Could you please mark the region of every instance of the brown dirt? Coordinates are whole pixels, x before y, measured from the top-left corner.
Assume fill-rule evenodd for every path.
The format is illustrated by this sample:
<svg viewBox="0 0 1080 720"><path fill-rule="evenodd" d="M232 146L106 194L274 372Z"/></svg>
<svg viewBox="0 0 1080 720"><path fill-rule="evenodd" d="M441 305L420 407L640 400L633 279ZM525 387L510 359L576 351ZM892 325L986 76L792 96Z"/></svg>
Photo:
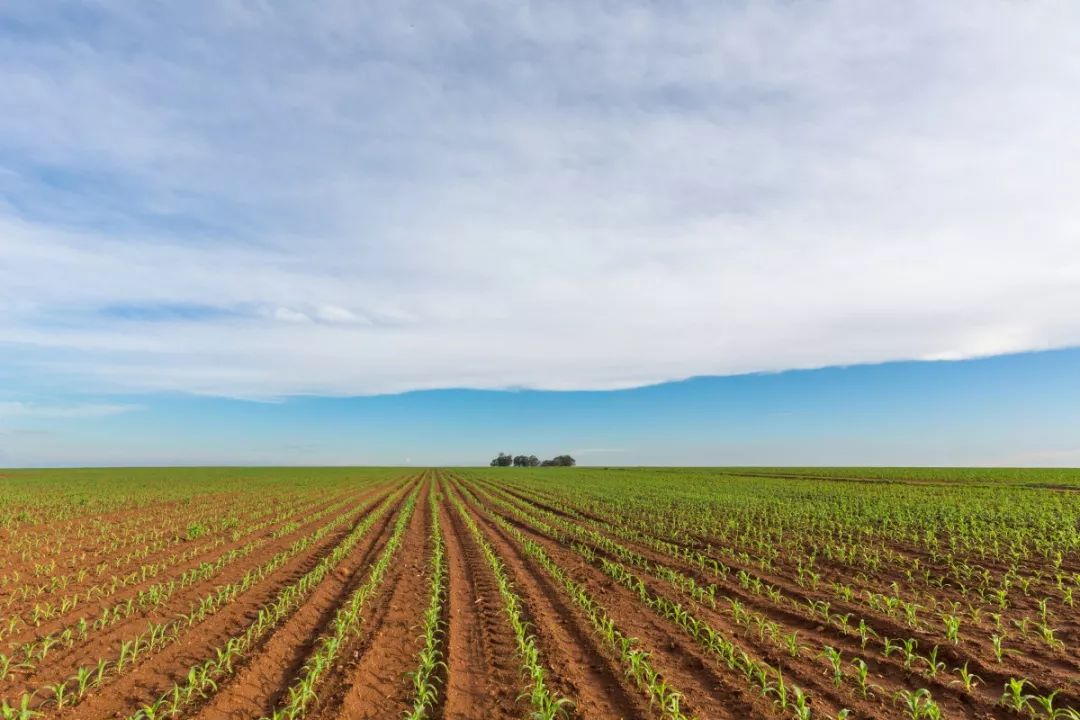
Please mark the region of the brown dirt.
<svg viewBox="0 0 1080 720"><path fill-rule="evenodd" d="M216 508L230 507L237 503L255 503L252 499L240 497L235 494L216 494L201 496L196 502L188 503L178 500L163 501L159 504L134 506L121 510L111 510L106 513L89 514L69 519L21 528L19 534L51 545L59 537L76 544L65 546L69 552L86 552L90 555L112 560L99 552L100 548L93 542L99 535L98 527L107 527L110 539L123 539L145 529L154 529L161 525L161 518L169 518L179 527L191 521L213 515ZM9 555L0 555L0 559L9 559Z"/></svg>
<svg viewBox="0 0 1080 720"><path fill-rule="evenodd" d="M411 683L405 675L416 668L423 611L427 601L431 520L427 501L430 478L421 487L413 513L396 555L378 593L370 599L364 613L359 639L342 653L342 661L326 689L320 694L320 706L311 716L319 720L333 718L366 720L372 718L400 718L412 700Z"/></svg>
<svg viewBox="0 0 1080 720"><path fill-rule="evenodd" d="M212 585L201 584L176 592L164 606L155 609L148 614L137 612L128 618L97 632L92 632L88 641L68 649L59 647L51 651L45 661L40 663L31 671L22 673L14 680L21 685L35 688L47 683L68 677L80 666L96 664L98 658L114 658L121 641L137 635L146 628L148 622L171 618L186 610L193 601L206 594L210 587L227 584L241 577L249 569L265 562L299 538L327 522L329 518L321 518L261 548L239 562L225 567L221 573L213 578ZM96 605L88 604L81 607L83 613L91 620L98 617L104 607L110 607L115 603L111 598ZM330 533L328 538L303 552L292 561L302 560L317 551L338 534Z"/></svg>
<svg viewBox="0 0 1080 720"><path fill-rule="evenodd" d="M9 642L23 643L35 640L75 623L81 616L91 621L99 617L103 608L116 606L151 586L179 578L184 572L196 568L205 562L212 563L229 552L255 542L270 542L272 533L291 521L302 520L333 504L336 500L313 506L287 520L265 528L254 534L244 536L235 541L231 540L215 546L207 545L206 549L188 559L165 568L157 575L119 589L116 593L95 596L93 600L83 600L71 610L37 626L21 626L16 633L5 638ZM161 560L174 553L182 552L184 548L170 547L133 563L135 567ZM101 582L101 578L89 577L82 583L71 583L63 593L65 596L83 592L95 582ZM295 531L284 537L294 539L319 524L305 521L299 535ZM20 612L20 604L15 603L8 612ZM42 599L34 598L26 601L25 605L31 606ZM125 575L125 568L116 569L116 575ZM325 516L320 522L325 523L331 516ZM247 563L249 559L243 558L240 562ZM42 598L56 601L60 598Z"/></svg>
<svg viewBox="0 0 1080 720"><path fill-rule="evenodd" d="M1069 687L1069 669L1057 668L1065 659L1052 663L1048 679L1046 667L1020 657L1011 658L1003 665L988 665L980 660L991 655L988 639L982 652L971 646L957 648L938 639L940 656L947 664L947 669L934 678L905 670L896 654L888 659L879 653L862 649L857 638L796 612L789 606L777 606L766 599L743 590L732 575L726 582L673 557L657 553L645 545L610 535L611 539L658 563L671 567L702 582L711 582L720 586L722 596L732 597L777 623L783 633L798 631L801 642L816 648L828 645L842 650L845 658L863 657L871 668L871 681L885 688L885 692L877 691L876 702L870 702L851 692L837 693L822 674L823 660L803 657L795 661L769 643L762 643L741 629L732 625L727 617L684 596L677 598L715 627L775 666L783 667L785 675L838 707L848 707L867 717L893 717L898 710L891 702L892 695L901 690L930 689L948 717L987 718L1007 718L1013 716L997 704L1000 696L999 688L1011 677L1036 677L1054 687ZM832 600L832 612L852 612L865 617L886 637L916 637L924 654L936 642L928 633L914 631L864 606L848 605L831 596L820 595L756 568L745 568L799 600L815 596ZM970 695L952 682L957 677L950 670L966 662L985 681ZM674 598L679 594L663 581L653 578L649 584L652 591ZM549 508L521 493L504 493L521 505ZM535 528L507 515L507 520L531 535L550 541ZM1057 696L1064 705L1076 703L1072 693L1064 691ZM555 508L549 509L557 515L571 517ZM645 571L634 568L639 575L650 577Z"/></svg>
<svg viewBox="0 0 1080 720"><path fill-rule="evenodd" d="M442 645L446 667L439 670L439 700L431 720L518 720L531 712L517 647L493 570L465 520L471 518L504 565L532 633L552 692L573 702L567 719L635 720L661 717L572 598L524 548L514 532L536 543L608 613L620 631L635 638L665 681L683 694L682 712L699 720L762 720L783 717L748 681L668 619L568 544L570 536L600 557L619 561L596 540L544 528L555 517L584 526L644 557L651 567L627 566L653 594L676 601L756 658L782 669L785 679L813 696L814 718L834 718L843 706L854 710L852 720L898 720L905 715L894 694L927 687L949 719L1008 720L1016 716L997 704L1009 677L1028 677L1043 687L1061 688L1056 706L1080 706L1080 659L1048 650L1034 632L1025 640L1009 621L1038 614L1037 601L1054 580L1037 580L1029 597L1014 593L1013 604L1003 615L1009 635L1006 645L1021 652L995 664L990 647L991 620L964 623L959 646L944 641L935 615L926 610L922 629L912 630L899 618L869 607L860 597L845 602L831 586L834 580L873 590L897 582L907 598L931 592L938 601L966 599L956 585L930 589L928 581L904 577L909 562L951 582L955 571L912 541L879 546L904 558L901 568L884 565L857 578L844 559L818 558L819 587L801 586L793 558L779 557L765 569L739 551L755 552L707 534L677 537L678 543L717 558L736 571L725 578L652 548L651 540L673 541L665 527L646 528L627 539L615 514L554 493L426 471L407 478L313 494L305 502L285 504L304 525L277 539L270 527L205 550L111 596L82 603L62 619L3 638L0 652L18 652L18 644L84 616L93 620L103 608L251 541L260 545L207 582L177 591L161 608L132 616L69 648L56 646L40 666L0 681L0 699L11 700L117 654L119 642L141 633L148 620L170 620L212 589L232 581L338 515L346 521L216 613L89 693L78 706L59 711L40 693L32 702L43 718L124 718L154 699L253 620L259 608L321 559L394 490L405 491L330 574L244 657L208 697L178 717L192 720L245 720L269 715L280 705L339 608L367 580L369 568L386 546L408 491L418 487L417 502L398 551L377 593L369 599L357 634L346 641L334 667L318 687L319 702L308 710L306 720L389 720L403 717L414 701L409 673L416 668L430 584L431 520L427 490L435 486L446 496L437 510L446 552L448 589ZM829 601L832 614L853 613L888 638L917 638L922 655L936 644L946 667L935 678L905 668L899 654L885 657L877 641L862 649L858 635L825 623L806 606L808 600ZM70 519L64 528L88 533L67 547L60 532L32 527L20 535L48 542L47 558L57 547L102 554L102 538L89 515ZM806 650L793 659L781 644L737 623L725 598L733 598L785 634L796 632ZM670 584L664 567L717 587L719 602L714 608ZM1070 651L1080 636L1080 614L1070 614L1058 601L1052 623ZM869 699L855 694L851 659L864 658L877 689ZM819 649L827 645L841 650L848 681L836 688ZM985 682L969 695L957 684L954 669L965 662ZM779 600L751 591L738 582L739 569L780 590ZM175 517L204 517L212 498L202 495L195 503L170 505ZM153 527L148 516L135 514L120 523L131 537ZM186 548L178 541L128 565L167 559ZM230 512L249 517L257 500L233 494ZM310 515L344 497L353 503L314 521ZM989 561L978 565L996 576L1008 569ZM1061 567L1074 567L1077 559L1068 557Z"/></svg>
<svg viewBox="0 0 1080 720"><path fill-rule="evenodd" d="M337 609L363 580L370 562L376 558L389 536L394 520L404 499L405 495L371 527L350 553L335 570L327 575L304 604L238 665L238 670L194 717L204 720L218 720L260 717L270 714L281 699L287 696L287 688L313 647L318 637L325 632Z"/></svg>
<svg viewBox="0 0 1080 720"><path fill-rule="evenodd" d="M447 664L449 669L444 702L444 717L466 720L504 719L522 716L525 707L516 703L522 684L514 635L505 613L495 577L486 558L458 514L444 500L440 513L440 523L445 535L448 573L448 599Z"/></svg>
<svg viewBox="0 0 1080 720"><path fill-rule="evenodd" d="M572 667L575 671L559 674L575 689L570 698L576 702L581 717L623 719L654 716L642 694L627 678L616 657L604 647L585 617L561 587L555 587L544 569L522 551L516 540L488 519L483 510L468 502L470 512L500 556L513 571L518 587L530 589L529 596L536 599L528 606L538 612L537 625L552 635L550 649L559 659L552 662L561 671ZM733 688L725 688L692 651L666 627L644 614L637 600L628 601L618 587L606 579L598 583L581 571L580 565L556 548L545 546L550 556L579 582L584 582L591 596L604 607L625 635L638 638L652 653L650 660L666 681L684 694L683 711L701 718L746 718L745 714L733 709ZM563 665L563 657L574 664ZM558 630L574 627L570 633Z"/></svg>
<svg viewBox="0 0 1080 720"><path fill-rule="evenodd" d="M254 619L260 607L277 595L281 589L307 572L374 508L376 500L357 513L347 522L295 557L234 601L189 630L177 641L155 654L143 656L138 663L119 676L114 676L101 691L90 694L65 716L95 720L111 717L124 717L156 698L185 676L188 668L213 655L213 649L238 632ZM98 657L115 657L118 638L130 636L146 624L126 623L118 625L125 633L108 631L93 642L76 647L79 651L76 657L65 659L63 672L51 665L37 675L47 682L50 677L68 677L81 665L92 666ZM243 568L235 568L234 577L218 579L216 586L241 576L246 569L263 563L281 549L275 546L248 558ZM310 526L282 539L285 548L294 539L326 522L326 517ZM204 594L208 587L196 587L193 597Z"/></svg>

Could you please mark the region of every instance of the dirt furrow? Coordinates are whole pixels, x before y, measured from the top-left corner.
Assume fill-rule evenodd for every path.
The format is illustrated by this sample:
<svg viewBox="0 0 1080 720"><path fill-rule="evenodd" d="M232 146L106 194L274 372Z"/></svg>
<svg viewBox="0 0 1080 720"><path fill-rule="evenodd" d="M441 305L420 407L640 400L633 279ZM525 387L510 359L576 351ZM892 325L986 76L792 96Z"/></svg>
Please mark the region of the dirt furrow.
<svg viewBox="0 0 1080 720"><path fill-rule="evenodd" d="M253 653L240 664L236 672L193 717L203 720L218 720L251 718L269 715L277 704L287 693L288 686L311 651L317 638L325 631L337 609L363 580L368 566L382 548L390 534L394 520L406 496L406 492L385 515L375 523L339 567L327 575L309 598Z"/></svg>
<svg viewBox="0 0 1080 720"><path fill-rule="evenodd" d="M889 704L893 694L901 689L932 688L937 701L949 710L962 710L968 714L975 711L975 698L948 684L950 677L932 680L903 672L898 658L883 658L862 649L857 639L821 625L817 619L807 618L743 590L732 580L724 581L702 575L699 570L672 557L659 554L647 547L616 537L609 539L632 549L654 563L676 569L702 583L718 580L721 593L764 615L779 626L779 634L798 632L798 644L807 646L796 659L776 644L752 637L751 628L735 625L727 615L676 591L655 573L635 566L631 567L654 593L677 599L714 628L773 666L782 668L785 676L816 696L826 698L839 707L846 707L867 716L890 716L896 712ZM867 661L873 674L872 681L886 686L887 693L876 692L866 698L857 695L852 687L848 692L835 689L823 674L824 660L819 657L820 649L826 646L837 647L848 661L859 656ZM506 520L529 535L545 537L534 527L513 516L500 512ZM994 710L996 697L984 705L982 717L1004 716L1004 709ZM584 544L591 546L598 555L619 561L591 542L583 540ZM527 510L531 503L517 498L518 506ZM722 600L719 608L727 606Z"/></svg>
<svg viewBox="0 0 1080 720"><path fill-rule="evenodd" d="M440 522L446 535L446 554L449 580L447 650L448 679L445 689L444 717L465 720L499 719L518 717L522 712L515 702L522 685L514 635L504 611L495 576L482 552L461 519L444 499L440 511Z"/></svg>
<svg viewBox="0 0 1080 720"><path fill-rule="evenodd" d="M329 718L366 720L377 718L400 718L411 705L412 695L407 673L415 669L417 654L421 646L419 635L427 589L431 521L426 502L430 479L420 489L417 505L404 536L394 566L379 594L365 613L358 642L343 654L345 661L335 683L320 692L320 704L313 716L313 720Z"/></svg>
<svg viewBox="0 0 1080 720"><path fill-rule="evenodd" d="M138 594L155 585L164 585L171 581L178 580L185 572L199 567L204 563L213 563L230 552L253 543L271 543L274 539L271 535L289 522L310 517L330 506L341 498L334 498L310 507L278 523L261 529L256 533L229 540L217 545L208 545L197 554L163 569L160 573L91 600L87 599L69 611L37 626L29 627L6 638L11 643L32 642L75 623L81 616L91 622L100 616L102 609L116 606L131 598L137 598ZM183 540L176 545L146 558L140 563L149 564L167 557L171 554L179 555ZM87 582L81 585L69 585L69 594L83 592L91 583ZM316 527L311 521L302 524L306 527ZM371 492L356 495L358 501Z"/></svg>
<svg viewBox="0 0 1080 720"><path fill-rule="evenodd" d="M616 658L603 647L588 621L564 594L563 589L554 585L544 570L525 554L515 542L489 520L483 512L474 507L464 494L458 493L487 539L506 565L507 570L524 602L536 632L546 664L553 669L552 685L575 703L575 713L578 717L602 720L626 720L656 717L657 713L630 683ZM735 716L724 714L706 715L699 713L701 717L724 718ZM682 689L679 679L665 676L669 682ZM606 607L607 597L597 597ZM693 704L695 711L703 704ZM636 632L629 632L633 636L642 637Z"/></svg>
<svg viewBox="0 0 1080 720"><path fill-rule="evenodd" d="M36 688L42 684L68 678L81 666L95 666L99 658L114 659L120 642L144 631L149 623L177 617L211 589L239 579L249 569L264 563L302 537L328 522L332 519L325 517L309 523L257 549L249 556L225 567L211 579L179 590L163 605L148 612L138 612L127 618L98 632L92 632L86 641L68 649L60 647L51 650L46 659L29 672L15 678L7 685L0 683L1 697L6 697L20 687ZM349 523L343 525L300 555L304 558L347 532ZM86 611L91 620L101 611L101 607L87 606ZM371 496L371 491L359 494L358 503ZM101 606L112 607L111 601Z"/></svg>
<svg viewBox="0 0 1080 720"><path fill-rule="evenodd" d="M213 654L215 648L245 627L255 618L260 607L277 595L283 588L309 571L369 513L376 507L381 497L372 502L347 522L296 557L292 558L281 568L203 622L188 631L176 642L169 645L160 652L141 661L132 670L112 679L101 692L89 696L74 709L72 717L94 720L111 717L126 717L144 704L154 700L185 676L189 668Z"/></svg>
<svg viewBox="0 0 1080 720"><path fill-rule="evenodd" d="M678 570L700 582L718 584L722 594L732 597L777 623L783 633L799 632L802 643L810 641L810 652L815 653L825 646L838 648L849 658L860 657L867 661L877 683L885 685L890 692L925 687L932 690L935 698L951 716L1006 718L1009 713L999 705L1000 689L1011 677L1031 677L1042 674L1042 681L1051 687L1064 688L1058 698L1066 702L1075 702L1075 696L1068 688L1072 673L1066 658L1050 655L1039 664L1026 654L1006 658L1004 664L994 665L984 661L993 655L988 637L978 637L973 628L962 646L956 646L924 630L914 630L879 612L792 584L777 575L756 571L757 575L780 589L789 597L800 600L821 599L831 602L833 615L848 613L864 618L884 637L898 638L915 637L924 656L938 644L941 659L947 663L946 671L932 678L905 669L899 654L886 657L880 650L879 640L871 640L871 650L863 649L856 635L845 635L832 625L824 624L820 618L807 617L786 605L779 605L745 590L731 577L723 579L708 575L684 560L658 553L646 544L609 534L594 526L598 532L655 562ZM964 691L954 670L965 664L983 680L972 692ZM794 664L771 647L766 651L787 669ZM717 618L716 612L702 606L701 611L706 618ZM853 697L846 703L851 707L863 705L862 699ZM1055 672L1047 677L1047 665ZM814 674L814 667L809 667L804 672ZM1034 654L1041 659L1044 653Z"/></svg>
<svg viewBox="0 0 1080 720"><path fill-rule="evenodd" d="M680 630L656 615L638 598L571 550L524 526L519 527L528 537L543 547L550 557L586 588L605 608L623 632L640 640L642 648L651 652L653 664L669 683L684 693L686 709L701 718L730 718L769 717L768 705L753 696L742 679L726 668L722 669ZM473 506L470 500L470 506L489 532L519 553L517 542L487 516L485 508ZM542 573L543 569L536 567L536 573Z"/></svg>

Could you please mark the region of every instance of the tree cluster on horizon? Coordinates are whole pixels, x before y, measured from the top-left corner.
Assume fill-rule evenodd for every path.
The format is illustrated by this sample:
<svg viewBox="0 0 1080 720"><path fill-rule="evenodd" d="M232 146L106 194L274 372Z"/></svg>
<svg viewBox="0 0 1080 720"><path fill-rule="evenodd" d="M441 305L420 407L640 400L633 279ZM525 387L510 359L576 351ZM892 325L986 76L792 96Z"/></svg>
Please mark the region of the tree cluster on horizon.
<svg viewBox="0 0 1080 720"><path fill-rule="evenodd" d="M490 461L490 467L506 467L510 466L519 467L571 467L576 465L576 460L570 455L560 455L548 460L541 461L534 455L527 456L523 455L512 456L511 454L500 452L498 456Z"/></svg>

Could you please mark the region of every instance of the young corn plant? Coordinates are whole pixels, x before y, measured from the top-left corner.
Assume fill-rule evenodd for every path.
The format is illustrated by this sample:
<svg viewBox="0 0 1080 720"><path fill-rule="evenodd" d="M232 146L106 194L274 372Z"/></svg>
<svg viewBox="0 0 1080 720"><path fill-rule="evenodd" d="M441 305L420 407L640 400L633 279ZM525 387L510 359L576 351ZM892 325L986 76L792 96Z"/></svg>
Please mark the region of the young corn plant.
<svg viewBox="0 0 1080 720"><path fill-rule="evenodd" d="M43 717L43 713L37 711L29 707L34 695L27 693L22 693L18 706L10 706L6 700L0 702L0 717L4 720L33 720L36 718Z"/></svg>
<svg viewBox="0 0 1080 720"><path fill-rule="evenodd" d="M1017 713L1021 713L1028 709L1031 702L1036 696L1031 694L1025 694L1024 690L1030 683L1025 679L1010 678L1005 685L1005 690L999 702L1002 705Z"/></svg>
<svg viewBox="0 0 1080 720"><path fill-rule="evenodd" d="M833 676L833 683L835 687L841 687L844 681L844 677L841 653L840 651L830 646L824 646L819 657L824 657L828 662L831 668Z"/></svg>
<svg viewBox="0 0 1080 720"><path fill-rule="evenodd" d="M945 663L938 660L939 647L936 644L926 657L920 657L926 667L925 671L925 675L930 678L936 677L939 672L943 671L946 667Z"/></svg>
<svg viewBox="0 0 1080 720"><path fill-rule="evenodd" d="M445 624L443 618L447 592L446 565L442 533L439 522L439 500L434 485L429 499L432 527L431 587L428 606L424 618L423 646L420 652L418 667L409 674L415 695L412 709L406 716L407 720L427 720L438 704L439 694L439 670L448 670L443 658L442 642Z"/></svg>
<svg viewBox="0 0 1080 720"><path fill-rule="evenodd" d="M977 685L982 684L982 678L968 670L968 664L967 660L963 665L954 669L954 672L961 678L958 680L953 680L948 684L961 684L966 692L971 693Z"/></svg>
<svg viewBox="0 0 1080 720"><path fill-rule="evenodd" d="M929 690L921 688L913 692L906 690L900 690L894 697L894 702L900 703L904 709L908 720L940 720L941 714L939 706L935 703Z"/></svg>
<svg viewBox="0 0 1080 720"><path fill-rule="evenodd" d="M869 668L866 662L860 658L856 658L852 660L851 664L855 669L855 674L854 679L857 687L862 698L866 699L873 695L872 690L882 690L881 687L869 681Z"/></svg>

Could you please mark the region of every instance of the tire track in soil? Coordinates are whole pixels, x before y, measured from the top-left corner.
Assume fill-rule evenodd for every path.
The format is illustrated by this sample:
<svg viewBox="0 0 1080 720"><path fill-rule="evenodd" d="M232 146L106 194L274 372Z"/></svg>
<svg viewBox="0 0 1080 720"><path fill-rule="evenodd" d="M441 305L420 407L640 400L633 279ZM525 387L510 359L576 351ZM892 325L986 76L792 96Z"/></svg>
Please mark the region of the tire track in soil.
<svg viewBox="0 0 1080 720"><path fill-rule="evenodd" d="M688 716L695 715L700 718L742 720L749 718L770 718L775 715L766 701L759 701L736 673L723 667L665 619L655 614L637 597L572 551L527 527L511 522L527 537L540 545L559 566L578 582L601 604L624 633L640 640L640 646L651 653L651 661L666 681L683 693L685 702L683 709ZM503 545L513 548L513 553L534 564L518 547L517 541L486 516L484 510L467 501L470 510L490 535L496 535ZM547 571L536 565L537 576Z"/></svg>
<svg viewBox="0 0 1080 720"><path fill-rule="evenodd" d="M488 541L504 563L517 591L522 598L528 617L535 631L545 666L552 669L549 680L551 687L574 702L574 713L577 717L600 720L632 720L657 716L654 708L650 708L643 695L629 683L617 659L601 646L589 621L563 596L564 590L555 586L543 569L521 551L514 540L508 537L455 488L455 494L462 501ZM734 716L718 714L700 717L723 718ZM664 677L682 689L676 678ZM457 717L447 714L448 719Z"/></svg>
<svg viewBox="0 0 1080 720"><path fill-rule="evenodd" d="M137 665L132 670L112 679L101 691L87 697L74 709L71 717L89 720L128 716L143 705L154 700L185 677L189 668L213 655L213 650L253 621L261 607L274 598L283 588L308 572L369 514L373 511L385 497L381 495L355 515L351 521L296 557L202 623L187 630L181 638Z"/></svg>
<svg viewBox="0 0 1080 720"><path fill-rule="evenodd" d="M342 565L327 575L306 601L297 609L252 652L238 664L237 670L203 706L190 716L198 720L238 720L269 715L280 700L287 696L288 687L313 649L317 639L329 626L337 609L364 579L366 571L388 539L395 519L409 492L408 488L379 521L374 524L343 561Z"/></svg>
<svg viewBox="0 0 1080 720"><path fill-rule="evenodd" d="M340 655L346 660L325 691L320 690L321 702L311 717L315 720L334 718L366 720L374 718L401 718L412 704L412 686L405 674L415 669L421 642L419 638L428 591L431 520L427 501L431 478L430 473L420 489L412 516L392 564L392 571L365 612L358 641Z"/></svg>
<svg viewBox="0 0 1080 720"><path fill-rule="evenodd" d="M444 530L448 576L448 618L446 663L448 667L443 716L449 720L498 720L517 717L521 712L516 703L521 681L515 638L504 610L496 579L484 555L458 514L452 511L445 497L440 506L440 523Z"/></svg>

